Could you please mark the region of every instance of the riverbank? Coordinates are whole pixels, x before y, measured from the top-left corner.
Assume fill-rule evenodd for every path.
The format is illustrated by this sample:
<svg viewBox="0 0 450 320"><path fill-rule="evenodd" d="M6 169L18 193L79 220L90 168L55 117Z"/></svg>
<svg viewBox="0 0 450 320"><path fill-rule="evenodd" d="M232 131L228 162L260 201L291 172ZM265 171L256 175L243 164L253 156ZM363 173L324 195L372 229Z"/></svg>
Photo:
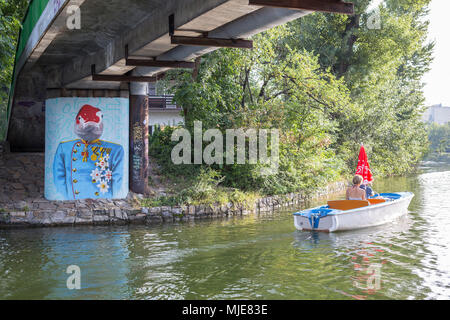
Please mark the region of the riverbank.
<svg viewBox="0 0 450 320"><path fill-rule="evenodd" d="M126 224L134 223L147 224L169 223L179 221L186 221L198 219L219 218L252 214L268 213L278 209L297 205L307 200L343 190L346 186L345 182L334 183L312 193L292 193L287 195L266 197L256 199L253 204L235 203L230 203L219 205L204 205L160 206L154 207L142 206L143 195L130 192L125 200L90 199L69 201L49 201L44 198L44 153L17 153L1 152L0 157L0 228L17 227L38 227L72 225L93 225Z"/></svg>
<svg viewBox="0 0 450 320"><path fill-rule="evenodd" d="M437 162L450 163L450 153L443 153L435 152L433 153L432 153L425 158L424 161L432 161Z"/></svg>

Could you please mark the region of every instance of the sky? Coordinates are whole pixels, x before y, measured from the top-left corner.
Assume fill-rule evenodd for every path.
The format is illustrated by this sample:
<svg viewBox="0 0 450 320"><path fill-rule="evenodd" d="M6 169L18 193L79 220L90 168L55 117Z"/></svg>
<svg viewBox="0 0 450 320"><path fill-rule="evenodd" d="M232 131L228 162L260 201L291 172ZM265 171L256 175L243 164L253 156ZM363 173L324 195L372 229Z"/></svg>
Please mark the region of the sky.
<svg viewBox="0 0 450 320"><path fill-rule="evenodd" d="M423 80L426 84L424 90L426 101L426 105L440 104L441 103L445 106L450 106L450 90L449 85L450 81L450 19L449 15L450 7L450 0L431 0L429 19L430 20L429 33L429 41L435 41L434 56L434 60L431 66L431 70L424 76Z"/></svg>

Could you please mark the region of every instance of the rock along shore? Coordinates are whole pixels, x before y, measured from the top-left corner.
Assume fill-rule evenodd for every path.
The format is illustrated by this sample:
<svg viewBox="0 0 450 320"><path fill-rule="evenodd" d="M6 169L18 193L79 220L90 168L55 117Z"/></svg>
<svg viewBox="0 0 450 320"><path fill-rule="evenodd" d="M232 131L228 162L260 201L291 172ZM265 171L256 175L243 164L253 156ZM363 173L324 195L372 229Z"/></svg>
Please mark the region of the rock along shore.
<svg viewBox="0 0 450 320"><path fill-rule="evenodd" d="M253 213L259 214L272 212L281 208L294 206L310 199L341 191L347 186L345 182L334 183L312 194L293 193L281 196L272 196L259 199L251 206L229 203L225 205L197 205L150 207L140 207L141 195L130 192L127 198L122 200L93 200L89 199L70 201L50 201L43 198L44 190L44 153L9 153L0 151L0 228L19 227L35 227L73 225L99 225L136 223L143 224L154 224L212 218L247 215Z"/></svg>

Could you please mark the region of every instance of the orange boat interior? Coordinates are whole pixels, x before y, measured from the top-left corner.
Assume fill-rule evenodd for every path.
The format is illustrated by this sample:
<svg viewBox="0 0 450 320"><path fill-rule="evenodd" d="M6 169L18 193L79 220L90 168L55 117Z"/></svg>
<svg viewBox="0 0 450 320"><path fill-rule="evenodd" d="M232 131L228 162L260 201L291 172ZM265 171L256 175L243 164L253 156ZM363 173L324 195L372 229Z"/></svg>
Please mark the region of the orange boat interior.
<svg viewBox="0 0 450 320"><path fill-rule="evenodd" d="M366 200L336 200L328 201L328 205L330 209L347 210L349 210L367 206L382 203L386 201L387 200L381 199L370 199Z"/></svg>

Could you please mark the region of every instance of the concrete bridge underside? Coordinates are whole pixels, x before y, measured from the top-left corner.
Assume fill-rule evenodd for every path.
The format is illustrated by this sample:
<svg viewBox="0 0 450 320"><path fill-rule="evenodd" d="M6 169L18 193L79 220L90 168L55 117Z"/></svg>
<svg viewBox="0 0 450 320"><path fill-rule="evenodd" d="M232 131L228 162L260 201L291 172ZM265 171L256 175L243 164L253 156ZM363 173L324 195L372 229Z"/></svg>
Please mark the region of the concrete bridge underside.
<svg viewBox="0 0 450 320"><path fill-rule="evenodd" d="M16 60L15 75L16 80L11 102L9 126L7 138L13 151L39 151L44 149L44 131L45 99L53 97L70 96L129 96L129 86L127 82L92 81L92 65L95 65L96 73L102 75L125 75L152 76L168 69L160 67L139 67L127 66L125 62L126 46L130 58L153 58L157 60L179 60L188 61L218 48L213 46L181 45L172 44L169 32L169 16L173 14L176 35L185 36L200 36L196 30L208 32L208 37L229 39L234 38L245 38L270 28L304 16L312 11L249 5L249 0L113 0L106 1L91 0L50 0L41 15ZM80 8L81 29L68 29L67 21L72 13L69 9L72 4Z"/></svg>

